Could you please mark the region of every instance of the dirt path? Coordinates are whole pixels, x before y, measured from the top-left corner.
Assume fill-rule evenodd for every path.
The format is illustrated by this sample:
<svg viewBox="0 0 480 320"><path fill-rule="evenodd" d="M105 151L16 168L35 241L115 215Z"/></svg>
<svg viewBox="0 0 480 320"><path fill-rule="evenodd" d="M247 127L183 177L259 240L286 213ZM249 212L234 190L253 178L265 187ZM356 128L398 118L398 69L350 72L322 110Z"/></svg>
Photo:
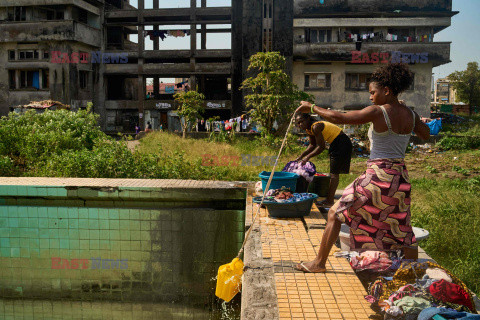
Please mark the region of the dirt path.
<svg viewBox="0 0 480 320"><path fill-rule="evenodd" d="M140 144L139 140L134 140L130 141L127 141L127 147L132 151L134 151L136 147Z"/></svg>

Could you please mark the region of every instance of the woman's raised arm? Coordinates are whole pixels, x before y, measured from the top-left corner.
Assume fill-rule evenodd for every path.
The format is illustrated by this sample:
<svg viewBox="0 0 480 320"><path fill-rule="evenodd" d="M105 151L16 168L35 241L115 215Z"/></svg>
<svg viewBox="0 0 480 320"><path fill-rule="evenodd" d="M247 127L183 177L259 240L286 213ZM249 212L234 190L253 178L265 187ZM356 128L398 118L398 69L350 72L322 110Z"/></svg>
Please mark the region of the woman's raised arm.
<svg viewBox="0 0 480 320"><path fill-rule="evenodd" d="M369 106L361 110L357 110L351 111L344 113L332 110L321 108L317 106L313 106L313 111L329 122L336 124L362 124L371 122L379 115L380 109L373 106ZM312 104L307 101L302 101L301 106L297 108L296 112L308 113L312 111Z"/></svg>

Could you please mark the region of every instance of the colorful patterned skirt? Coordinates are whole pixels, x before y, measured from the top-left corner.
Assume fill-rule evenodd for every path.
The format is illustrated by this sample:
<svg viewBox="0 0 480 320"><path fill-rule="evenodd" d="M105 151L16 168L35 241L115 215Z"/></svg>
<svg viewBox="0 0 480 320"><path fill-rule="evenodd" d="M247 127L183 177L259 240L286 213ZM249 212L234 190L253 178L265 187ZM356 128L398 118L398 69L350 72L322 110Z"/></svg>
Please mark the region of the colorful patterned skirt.
<svg viewBox="0 0 480 320"><path fill-rule="evenodd" d="M409 247L416 243L411 224L410 203L410 196L411 188L406 167L402 159L372 159L367 162L367 170L345 189L336 212L338 219L350 226L350 249L394 250Z"/></svg>

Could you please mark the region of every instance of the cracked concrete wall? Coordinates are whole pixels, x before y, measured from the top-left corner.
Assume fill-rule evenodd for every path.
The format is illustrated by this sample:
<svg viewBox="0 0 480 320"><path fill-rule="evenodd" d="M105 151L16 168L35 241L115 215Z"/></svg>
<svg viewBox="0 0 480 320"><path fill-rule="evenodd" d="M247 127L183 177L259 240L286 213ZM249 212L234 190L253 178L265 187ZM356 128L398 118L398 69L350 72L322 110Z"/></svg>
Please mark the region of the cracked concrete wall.
<svg viewBox="0 0 480 320"><path fill-rule="evenodd" d="M290 75L292 74L293 50L293 0L274 0L273 5L273 12L274 10L273 19L273 51L279 51L286 59L286 73Z"/></svg>
<svg viewBox="0 0 480 320"><path fill-rule="evenodd" d="M326 89L308 90L307 93L314 95L314 99L319 106L328 107L339 110L348 109L352 108L357 109L371 105L368 90L353 90L345 89L345 81L346 73L370 73L383 64L369 65L365 64L355 65L350 65L343 62L336 62L321 64L306 64L303 62L294 62L294 66L293 81L301 90L305 90L305 73L331 73L331 89ZM430 111L430 106L432 67L432 63L426 63L409 66L410 70L414 73L415 77L414 82L414 90L408 90L401 94L400 98L406 101L407 105L414 108L420 115L425 116L429 115Z"/></svg>
<svg viewBox="0 0 480 320"><path fill-rule="evenodd" d="M331 0L325 1L323 5L317 0L295 0L295 15L308 15L337 13L346 13L353 14L375 12L392 12L395 10L401 10L402 12L429 11L437 12L444 11L451 11L452 7L452 0L391 0L387 1L383 0L364 0L360 1L356 0Z"/></svg>
<svg viewBox="0 0 480 320"><path fill-rule="evenodd" d="M431 28L432 26L445 27L450 26L451 22L451 17L412 17L394 18L396 19L389 18L375 17L375 19L369 18L343 18L337 17L333 18L323 17L321 19L313 18L295 17L294 23L294 27L329 27L336 28L340 27L344 28L357 27L382 27L385 29L395 27L422 27L420 26Z"/></svg>
<svg viewBox="0 0 480 320"><path fill-rule="evenodd" d="M44 41L37 44L20 44L12 42L4 43L0 44L0 114L4 115L8 114L10 108L18 105L30 103L30 101L52 99L68 104L72 104L72 101L81 101L82 106L86 106L86 101L92 101L95 87L91 85L95 78L96 66L89 63L85 64L81 63L51 63L52 51L59 51L70 55L74 52L90 52L97 49L93 47L80 43L75 43L59 41ZM14 70L16 69L21 70L44 69L49 69L49 88L44 90L30 89L23 89L9 90L8 70ZM47 51L50 55L48 59L40 60L24 60L8 61L8 50L32 50ZM86 89L79 88L79 71L89 71L89 83Z"/></svg>
<svg viewBox="0 0 480 320"><path fill-rule="evenodd" d="M35 21L26 21L15 23L9 23L2 26L2 33L0 33L0 42L25 42L54 41L78 41L92 46L99 47L101 42L100 37L99 30L71 20L64 21L49 21L45 22Z"/></svg>
<svg viewBox="0 0 480 320"><path fill-rule="evenodd" d="M355 43L306 43L304 38L299 38L300 32L295 33L294 57L296 60L319 61L339 61L352 62L352 51L362 51L363 53L386 52L390 54L394 51L399 51L405 53L428 53L428 60L435 67L450 62L450 42L427 43L423 44L416 43L400 42L389 43L379 42L365 42L361 43L361 49L357 50ZM332 32L334 35L336 32Z"/></svg>

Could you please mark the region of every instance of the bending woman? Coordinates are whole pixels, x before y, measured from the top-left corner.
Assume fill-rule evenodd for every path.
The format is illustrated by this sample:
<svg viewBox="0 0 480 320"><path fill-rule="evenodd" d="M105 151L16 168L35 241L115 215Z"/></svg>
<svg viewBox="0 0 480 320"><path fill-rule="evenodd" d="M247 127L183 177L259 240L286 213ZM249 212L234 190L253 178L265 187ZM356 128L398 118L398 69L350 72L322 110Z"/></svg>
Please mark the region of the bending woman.
<svg viewBox="0 0 480 320"><path fill-rule="evenodd" d="M370 158L367 163L367 170L346 188L342 196L329 211L327 224L317 257L313 261L297 264L296 269L306 272L325 272L328 255L339 234L342 221L350 226L350 247L354 249L393 250L405 248L404 252L410 252L412 247L416 242L410 222L410 195L411 187L404 161L405 153L412 131L424 140L429 138L429 129L414 111L399 102L398 95L410 87L414 77L405 64L390 64L377 69L372 75L369 86L370 99L374 104L361 110L344 113L323 109L303 100L297 112L315 112L328 121L337 124L358 124L371 123L369 134L371 149Z"/></svg>
<svg viewBox="0 0 480 320"><path fill-rule="evenodd" d="M350 169L351 156L352 152L352 144L348 136L343 132L341 128L331 123L324 121L320 121L314 122L313 118L307 113L298 113L296 116L296 124L300 129L305 130L308 135L310 143L308 147L295 161L300 161L303 165L313 157L322 153L325 149L325 142L328 142L330 145L328 153L330 158L330 180L329 189L326 200L322 201L322 206L332 207L335 194L339 181L339 174L348 174Z"/></svg>

